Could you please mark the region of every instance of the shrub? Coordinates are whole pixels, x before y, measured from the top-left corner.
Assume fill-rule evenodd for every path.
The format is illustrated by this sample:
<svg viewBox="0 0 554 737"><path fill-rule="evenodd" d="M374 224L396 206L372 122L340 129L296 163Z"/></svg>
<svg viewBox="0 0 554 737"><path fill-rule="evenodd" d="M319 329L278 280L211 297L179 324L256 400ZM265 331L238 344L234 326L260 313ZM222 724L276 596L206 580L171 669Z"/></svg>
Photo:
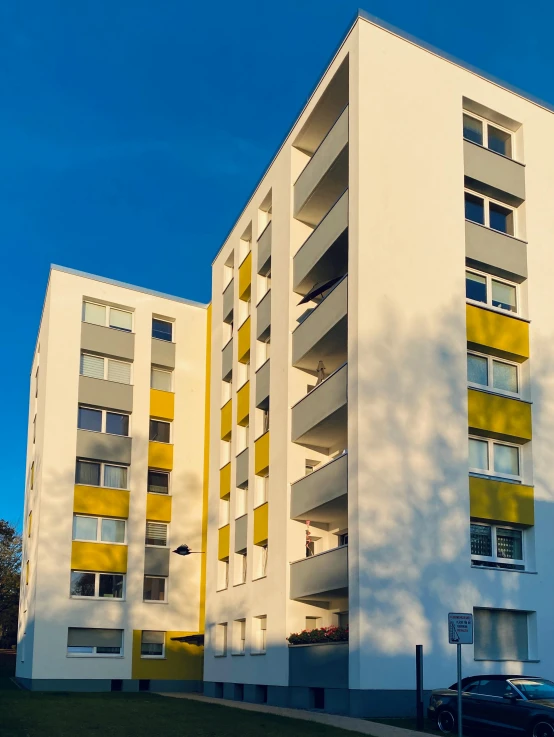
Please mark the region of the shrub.
<svg viewBox="0 0 554 737"><path fill-rule="evenodd" d="M330 627L326 627L310 630L304 630L299 633L291 633L287 639L290 645L335 642L347 642L349 638L349 631L348 627L343 627L334 626Z"/></svg>

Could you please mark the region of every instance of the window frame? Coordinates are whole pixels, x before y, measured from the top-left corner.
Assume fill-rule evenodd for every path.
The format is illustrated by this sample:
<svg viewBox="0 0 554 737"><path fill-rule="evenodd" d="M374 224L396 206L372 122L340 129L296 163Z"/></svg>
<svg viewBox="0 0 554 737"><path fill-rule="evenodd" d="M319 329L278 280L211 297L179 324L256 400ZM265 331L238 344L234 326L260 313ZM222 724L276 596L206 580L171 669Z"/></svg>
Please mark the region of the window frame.
<svg viewBox="0 0 554 737"><path fill-rule="evenodd" d="M505 567L504 570L527 570L525 551L525 530L509 524L505 524L498 522L487 522L477 521L472 519L469 525L476 525L491 528L491 546L495 554L491 556L483 556L470 553L471 561L480 561L493 564L489 567L498 570L503 570L502 568L498 568L496 564L507 566L512 566L512 568ZM505 530L504 529L521 532L522 559L514 559L502 558L498 556L498 530ZM483 566L479 565L478 568L488 568L488 566ZM471 526L470 528L470 547L471 545ZM514 568L514 566L519 566L519 568Z"/></svg>
<svg viewBox="0 0 554 737"><path fill-rule="evenodd" d="M487 361L487 378L489 383L486 385L470 382L468 377L468 387L504 396L516 398L521 398L521 377L520 364L491 355L471 350L467 350L467 356L471 355L480 358L485 358ZM493 386L491 382L493 375L493 366L494 362L501 363L512 366L516 369L518 392L511 392L507 390L502 390Z"/></svg>
<svg viewBox="0 0 554 737"><path fill-rule="evenodd" d="M133 362L125 361L119 359L115 359L105 356L91 353L87 351L81 351L80 356L89 356L95 358L101 358L103 361L103 380L118 384L132 386L133 384ZM110 361L127 365L130 367L129 372L129 383L114 381L108 378L109 372L109 363ZM91 377L81 372L82 365L80 361L80 370L79 375L88 378L98 378L96 377Z"/></svg>
<svg viewBox="0 0 554 737"><path fill-rule="evenodd" d="M515 443L511 443L506 441L501 441L484 436L475 435L470 433L467 440L475 440L488 443L487 456L490 468L492 462L492 470L475 469L469 466L469 448L468 451L468 459L469 473L474 475L483 476L500 479L505 479L522 483L523 474L522 473L522 457L521 446ZM518 453L518 463L519 475L504 474L494 471L494 445L498 445L516 448Z"/></svg>
<svg viewBox="0 0 554 737"><path fill-rule="evenodd" d="M168 588L169 577L156 575L144 574L143 577L143 583L142 602L149 604L168 604ZM154 599L144 599L144 584L146 578L151 579L159 579L164 580L164 600Z"/></svg>
<svg viewBox="0 0 554 737"><path fill-rule="evenodd" d="M145 527L145 547L149 547L161 549L165 549L170 547L170 535L169 533L170 523L163 522L152 520L146 520ZM149 524L164 525L166 530L166 537L164 545L158 545L147 542L147 532Z"/></svg>
<svg viewBox="0 0 554 737"><path fill-rule="evenodd" d="M267 615L260 615L252 617L255 623L255 636L253 639L253 647L251 650L251 655L264 655L267 651L267 622L268 618Z"/></svg>
<svg viewBox="0 0 554 737"><path fill-rule="evenodd" d="M70 587L69 598L79 600L109 601L122 602L126 601L126 573L109 572L101 571L83 571L79 569L70 569ZM71 593L71 578L73 573L95 575L95 592L93 596L84 596L76 595ZM111 597L103 597L99 596L100 584L100 575L115 575L122 576L122 594L121 598Z"/></svg>
<svg viewBox="0 0 554 737"><path fill-rule="evenodd" d="M101 483L98 485L81 483L75 479L75 485L88 486L92 486L95 488L118 489L129 491L129 484L130 466L126 466L125 464L121 464L109 462L98 461L93 459L85 459L77 457L76 462L76 477L77 475L77 464L82 463L88 463L98 465L100 465L100 479ZM105 466L122 468L126 469L126 487L116 487L108 486L103 483L105 480Z"/></svg>
<svg viewBox="0 0 554 737"><path fill-rule="evenodd" d="M480 116L464 109L463 111L463 115L478 121L482 124L483 143L478 143L467 138L463 135L463 139L473 144L505 158L517 162L517 159L515 158L516 148L515 144L516 140L514 132L501 125ZM511 149L512 155L510 156L501 153L489 147L489 125L509 135L511 144ZM462 119L462 134L464 127Z"/></svg>
<svg viewBox="0 0 554 737"><path fill-rule="evenodd" d="M482 302L466 297L466 303L472 305L483 307L484 306L488 309L495 311L502 315L517 316L521 317L521 312L520 285L507 279L470 267L466 266L465 271L465 277L467 282L467 272L471 273L486 279L487 302ZM516 302L516 310L514 311L503 309L492 304L492 282L495 281L509 286L515 288Z"/></svg>
<svg viewBox="0 0 554 737"><path fill-rule="evenodd" d="M132 437L131 432L131 414L120 411L116 411L109 409L102 409L97 407L89 406L85 404L78 404L78 420L77 425L78 429L87 432L100 433L116 437ZM101 413L101 430L97 431L79 427L79 409L83 409ZM107 415L109 414L120 415L128 418L128 434L126 435L106 432L107 420Z"/></svg>
<svg viewBox="0 0 554 737"><path fill-rule="evenodd" d="M82 304L82 323L97 325L120 331L126 333L134 333L134 311L122 308L88 299L83 299ZM85 304L89 304L105 308L105 313L106 317L104 325L100 325L99 323L92 323L85 320ZM129 330L111 325L111 313L112 309L119 312L123 312L131 316L131 329Z"/></svg>
<svg viewBox="0 0 554 737"><path fill-rule="evenodd" d="M465 217L465 209L464 216L466 221L485 227L497 233L518 239L518 221L517 208L499 200L466 187L464 187L464 209L465 207L465 195L468 194L484 201L484 222L480 223ZM491 227L490 222L490 204L497 205L511 212L513 219L513 233L508 233Z"/></svg>
<svg viewBox="0 0 554 737"><path fill-rule="evenodd" d="M171 496L171 472L164 469L159 469L148 467L147 474L147 493L156 494L163 496ZM167 492L153 491L150 490L149 475L151 473L156 473L165 475L168 479L168 483ZM157 442L156 440L152 442Z"/></svg>
<svg viewBox="0 0 554 737"><path fill-rule="evenodd" d="M151 338L157 340L167 343L174 343L174 321L170 320L166 318L162 318L154 316L152 316L151 333ZM169 341L165 338L161 338L154 335L154 321L162 322L171 325L171 337Z"/></svg>
<svg viewBox="0 0 554 737"><path fill-rule="evenodd" d="M81 542L88 542L118 545L127 545L127 519L116 517L108 517L92 515L88 515L77 513L73 513L72 541ZM102 540L102 523L104 520L109 521L123 522L125 533L123 542L114 542ZM75 522L77 518L93 519L96 520L96 540L92 540L88 539L75 537Z"/></svg>
<svg viewBox="0 0 554 737"><path fill-rule="evenodd" d="M149 416L149 442L155 442L163 444L170 445L173 443L173 423L174 422ZM168 441L156 439L152 439L150 436L151 424L153 422L160 423L169 426L169 439Z"/></svg>

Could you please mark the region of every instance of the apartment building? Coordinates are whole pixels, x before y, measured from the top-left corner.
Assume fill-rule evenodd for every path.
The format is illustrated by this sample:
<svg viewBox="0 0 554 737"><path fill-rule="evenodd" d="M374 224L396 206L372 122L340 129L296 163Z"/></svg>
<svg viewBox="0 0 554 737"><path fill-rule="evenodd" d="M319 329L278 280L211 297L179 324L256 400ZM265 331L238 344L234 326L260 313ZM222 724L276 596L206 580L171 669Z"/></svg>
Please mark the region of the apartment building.
<svg viewBox="0 0 554 737"><path fill-rule="evenodd" d="M32 382L26 515L30 519L17 674L26 685L79 677L84 687L160 688L201 688L207 695L370 717L410 714L414 710L415 645L424 647L426 690L455 681L455 648L448 644L447 612L474 612L475 644L463 648L465 674L518 672L554 678L554 590L551 572L554 486L550 478L550 435L554 424L552 247L554 228L554 115L548 106L360 13L214 259L211 308L65 270L53 269L33 370L40 366L37 398ZM290 645L290 633L336 626L343 635L339 642ZM179 542L206 553L206 578L202 579L202 556L180 559L167 551Z"/></svg>
<svg viewBox="0 0 554 737"><path fill-rule="evenodd" d="M203 632L203 572L201 556L179 557L170 551L184 542L196 551L203 548L203 479L207 314L206 306L59 267L52 266L31 373L27 479L17 665L17 679L32 690L200 690L202 681L202 649L181 639Z"/></svg>

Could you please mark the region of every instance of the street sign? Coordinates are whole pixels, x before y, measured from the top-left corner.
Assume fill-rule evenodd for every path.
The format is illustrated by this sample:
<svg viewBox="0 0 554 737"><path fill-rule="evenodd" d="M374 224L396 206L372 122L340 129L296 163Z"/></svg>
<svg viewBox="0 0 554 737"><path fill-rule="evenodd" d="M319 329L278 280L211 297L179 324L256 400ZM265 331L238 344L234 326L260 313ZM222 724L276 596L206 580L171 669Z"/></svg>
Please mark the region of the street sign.
<svg viewBox="0 0 554 737"><path fill-rule="evenodd" d="M468 613L448 613L448 623L449 643L458 645L469 644L473 644L473 615Z"/></svg>

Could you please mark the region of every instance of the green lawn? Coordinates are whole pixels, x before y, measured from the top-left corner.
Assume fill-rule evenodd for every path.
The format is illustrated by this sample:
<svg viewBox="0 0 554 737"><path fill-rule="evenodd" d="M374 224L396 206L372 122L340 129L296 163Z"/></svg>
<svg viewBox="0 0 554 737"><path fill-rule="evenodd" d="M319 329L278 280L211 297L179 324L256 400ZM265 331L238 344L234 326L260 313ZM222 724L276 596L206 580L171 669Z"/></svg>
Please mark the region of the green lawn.
<svg viewBox="0 0 554 737"><path fill-rule="evenodd" d="M153 694L126 694L122 693L90 694L34 693L17 689L9 680L14 663L14 657L0 655L0 697L0 737L150 737L154 735L168 737L279 737L300 735L304 737L351 737L354 733L313 723L198 702L157 696Z"/></svg>

